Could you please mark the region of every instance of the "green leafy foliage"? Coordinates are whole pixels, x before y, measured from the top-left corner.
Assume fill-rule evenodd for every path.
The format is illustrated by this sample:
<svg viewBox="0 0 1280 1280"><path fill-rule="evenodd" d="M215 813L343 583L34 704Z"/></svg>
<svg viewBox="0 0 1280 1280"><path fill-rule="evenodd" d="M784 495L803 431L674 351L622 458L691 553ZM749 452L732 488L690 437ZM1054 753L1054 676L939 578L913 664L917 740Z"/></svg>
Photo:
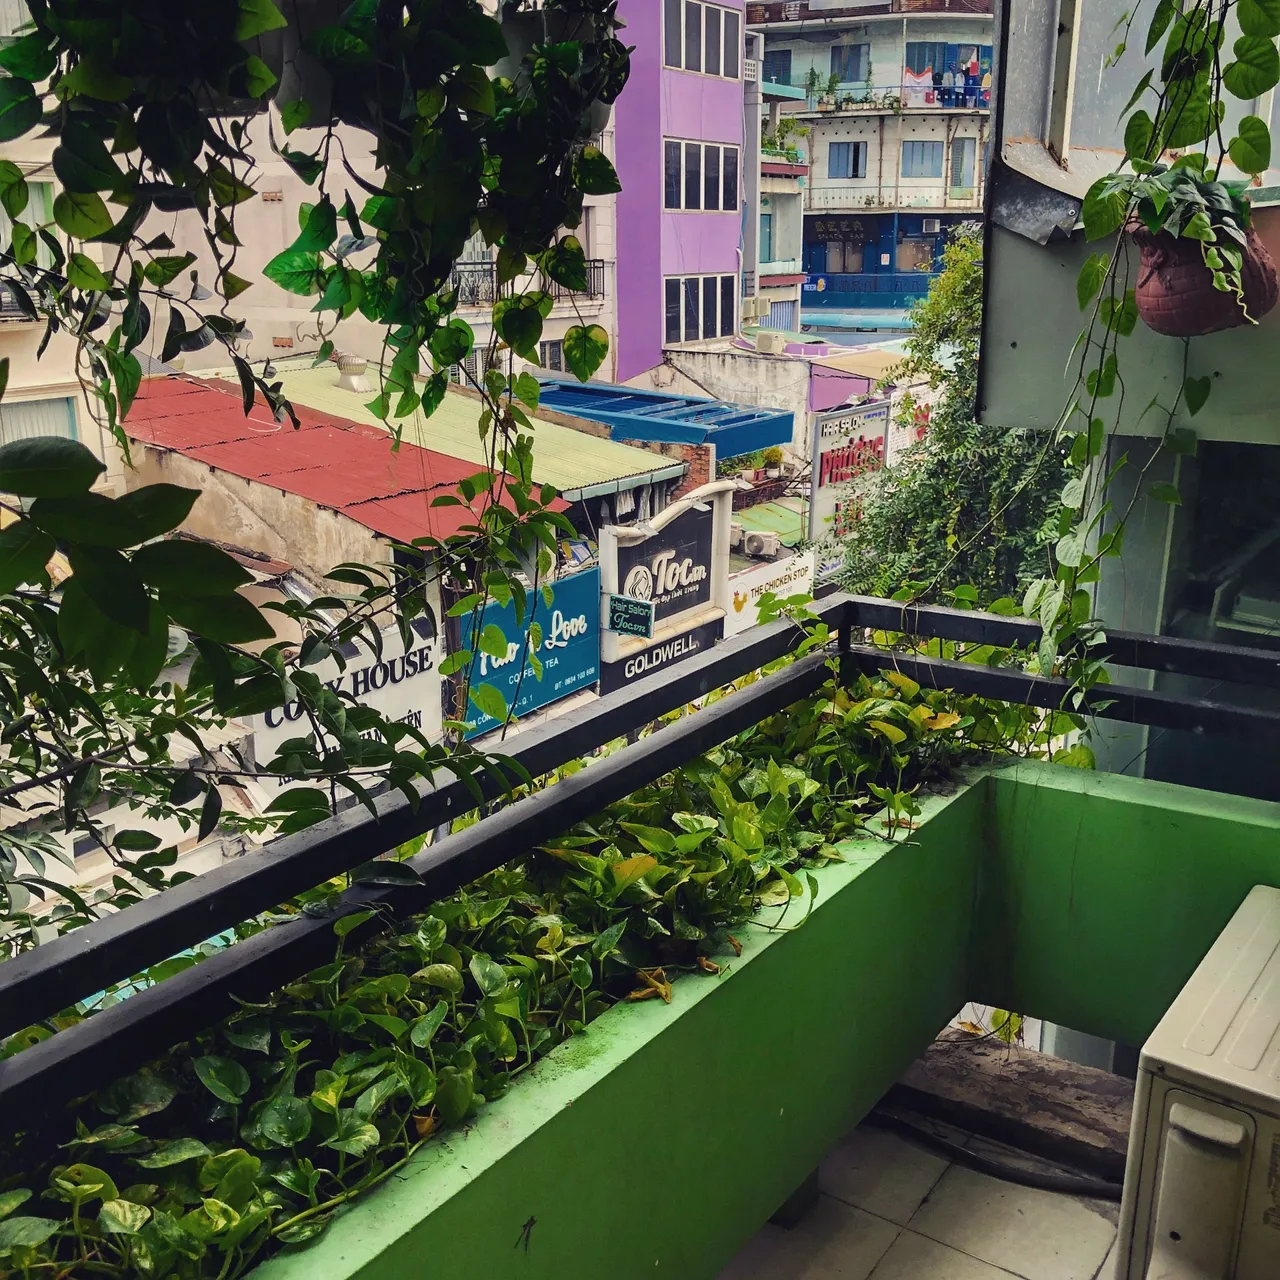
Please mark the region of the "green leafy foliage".
<svg viewBox="0 0 1280 1280"><path fill-rule="evenodd" d="M854 592L890 596L908 583L934 594L970 583L983 603L1020 592L1037 573L1052 533L1052 514L1064 481L1064 450L1046 434L985 426L974 421L981 328L982 284L982 236L979 228L956 231L944 250L943 269L913 313L914 328L907 340L908 355L897 377L924 380L942 390L929 415L927 432L895 466L854 479L841 499L860 514L829 534L843 550L842 584ZM915 429L914 406L906 397L900 411L905 428ZM1091 276L1088 290L1101 287Z"/></svg>
<svg viewBox="0 0 1280 1280"><path fill-rule="evenodd" d="M28 1248L33 1265L73 1270L92 1248L94 1274L130 1276L138 1256L170 1258L181 1276L242 1277L269 1253L320 1234L337 1208L379 1186L439 1130L485 1123L485 1110L529 1066L621 1002L680 999L681 984L731 967L753 917L773 928L801 927L819 889L812 870L841 861L840 841L860 833L907 836L919 811L918 789L947 775L977 735L990 746L1005 740L1007 710L925 689L897 674L833 686L750 729L473 883L315 969L146 1068L75 1104L41 1129L0 1140L0 1216L0 1249ZM14 1215L39 1194L42 1218Z"/></svg>

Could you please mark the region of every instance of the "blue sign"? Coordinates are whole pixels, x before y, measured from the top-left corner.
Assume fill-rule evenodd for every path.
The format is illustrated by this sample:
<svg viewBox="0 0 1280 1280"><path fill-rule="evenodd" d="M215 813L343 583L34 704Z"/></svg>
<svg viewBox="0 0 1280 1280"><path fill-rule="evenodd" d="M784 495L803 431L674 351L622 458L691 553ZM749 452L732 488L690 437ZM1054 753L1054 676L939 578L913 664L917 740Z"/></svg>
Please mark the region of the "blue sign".
<svg viewBox="0 0 1280 1280"><path fill-rule="evenodd" d="M475 623L471 614L461 618L462 647L478 651L472 635L493 624L503 632L507 642L506 658L496 659L489 654L478 652L472 667L472 685L492 684L519 717L595 684L599 678L600 630L600 580L598 568L576 572L552 584L552 603L548 605L541 591L530 593L522 626L517 624L514 604L499 606L490 600ZM473 723L466 735L469 739L501 726L501 721L481 712L472 701L465 718ZM539 680L529 656L527 633L532 621L542 628L542 644L536 655L543 667Z"/></svg>

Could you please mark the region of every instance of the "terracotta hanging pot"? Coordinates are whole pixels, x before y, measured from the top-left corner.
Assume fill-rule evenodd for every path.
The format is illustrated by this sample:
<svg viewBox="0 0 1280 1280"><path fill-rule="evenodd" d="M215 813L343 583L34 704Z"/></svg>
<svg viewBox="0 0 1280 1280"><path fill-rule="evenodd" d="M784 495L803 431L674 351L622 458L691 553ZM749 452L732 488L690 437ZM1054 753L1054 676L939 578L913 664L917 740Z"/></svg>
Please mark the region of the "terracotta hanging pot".
<svg viewBox="0 0 1280 1280"><path fill-rule="evenodd" d="M1280 293L1276 265L1254 228L1248 229L1241 271L1244 307L1235 294L1214 288L1211 271L1204 264L1199 241L1174 236L1165 230L1154 234L1140 220L1132 219L1125 230L1142 252L1135 293L1138 312L1145 324L1157 333L1179 337L1190 337L1226 330L1260 318L1275 307Z"/></svg>

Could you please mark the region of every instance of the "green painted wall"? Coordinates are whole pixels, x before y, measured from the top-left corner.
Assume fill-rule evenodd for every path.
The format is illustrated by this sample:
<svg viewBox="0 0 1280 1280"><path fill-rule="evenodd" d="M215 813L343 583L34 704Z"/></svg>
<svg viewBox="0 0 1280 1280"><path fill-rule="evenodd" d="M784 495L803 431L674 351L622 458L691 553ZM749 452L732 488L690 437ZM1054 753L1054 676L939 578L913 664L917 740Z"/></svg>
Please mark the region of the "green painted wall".
<svg viewBox="0 0 1280 1280"><path fill-rule="evenodd" d="M920 828L899 844L865 840L844 846L848 862L821 872L818 904L804 927L778 933L755 923L743 929L744 954L721 979L687 977L676 984L673 1003L621 1006L548 1057L467 1131L428 1145L406 1173L351 1209L315 1245L259 1267L254 1280L625 1280L640 1277L710 1280L969 998L1133 1044L1141 1044L1253 884L1280 884L1280 805L1046 765L1019 763L985 773L950 797L927 800ZM528 1250L520 1241L531 1218Z"/></svg>
<svg viewBox="0 0 1280 1280"><path fill-rule="evenodd" d="M994 771L975 936L973 999L1140 1047L1250 889L1257 884L1280 886L1280 805L1113 774L1093 773L1040 764L1021 764Z"/></svg>
<svg viewBox="0 0 1280 1280"><path fill-rule="evenodd" d="M925 804L927 823L904 844L863 841L844 846L849 862L818 873L821 892L809 922L791 933L746 926L743 955L722 979L688 977L677 982L671 1007L652 1002L619 1008L554 1053L482 1116L474 1129L428 1146L404 1178L391 1182L339 1220L314 1246L259 1267L254 1280L424 1280L507 1280L623 1280L633 1277L709 1280L897 1077L961 1005L969 988L969 932L986 788L980 785ZM528 1219L534 1218L527 1251L517 1244Z"/></svg>

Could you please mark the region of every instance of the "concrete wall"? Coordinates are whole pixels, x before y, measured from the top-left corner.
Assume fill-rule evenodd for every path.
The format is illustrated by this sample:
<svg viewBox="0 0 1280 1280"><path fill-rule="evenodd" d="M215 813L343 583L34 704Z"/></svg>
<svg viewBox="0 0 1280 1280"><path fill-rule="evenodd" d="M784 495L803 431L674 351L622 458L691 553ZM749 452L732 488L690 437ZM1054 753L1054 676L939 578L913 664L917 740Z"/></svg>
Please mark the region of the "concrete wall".
<svg viewBox="0 0 1280 1280"><path fill-rule="evenodd" d="M215 469L206 464L165 449L135 442L133 448L135 467L127 476L128 489L163 482L201 490L201 495L181 529L193 535L257 551L294 565L301 573L317 582L340 562L385 563L390 557L386 545L371 531L339 513L292 494Z"/></svg>

